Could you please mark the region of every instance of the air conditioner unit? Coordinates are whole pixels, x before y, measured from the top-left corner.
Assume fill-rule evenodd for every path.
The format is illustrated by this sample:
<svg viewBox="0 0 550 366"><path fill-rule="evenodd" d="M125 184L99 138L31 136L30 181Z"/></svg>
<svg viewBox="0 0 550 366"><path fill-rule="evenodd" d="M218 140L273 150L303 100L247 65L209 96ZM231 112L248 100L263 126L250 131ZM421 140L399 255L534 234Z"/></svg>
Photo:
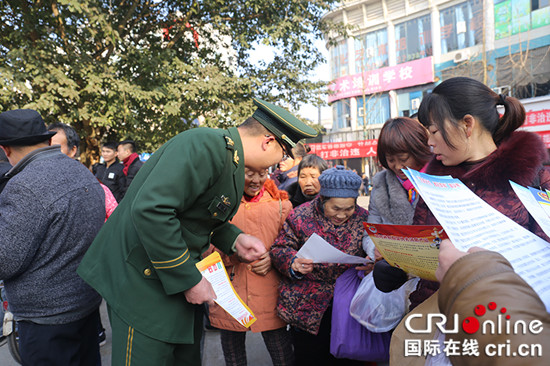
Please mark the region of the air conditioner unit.
<svg viewBox="0 0 550 366"><path fill-rule="evenodd" d="M470 51L468 50L463 50L455 53L453 60L456 63L458 63L469 60L470 58Z"/></svg>
<svg viewBox="0 0 550 366"><path fill-rule="evenodd" d="M421 102L421 99L419 98L415 98L411 100L411 109L414 110L418 110Z"/></svg>

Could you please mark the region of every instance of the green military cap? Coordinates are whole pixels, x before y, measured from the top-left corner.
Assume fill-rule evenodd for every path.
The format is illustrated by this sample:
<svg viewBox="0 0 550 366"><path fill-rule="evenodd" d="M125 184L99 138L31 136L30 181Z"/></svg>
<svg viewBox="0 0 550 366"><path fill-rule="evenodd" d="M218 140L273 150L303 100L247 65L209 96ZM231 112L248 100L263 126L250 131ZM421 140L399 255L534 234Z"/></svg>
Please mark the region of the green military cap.
<svg viewBox="0 0 550 366"><path fill-rule="evenodd" d="M295 147L297 142L305 138L309 138L317 136L317 131L302 122L288 111L280 107L257 98L253 98L253 102L258 108L252 116L256 120L260 123L272 133L274 134L276 138L287 146L287 151L292 157L292 148Z"/></svg>

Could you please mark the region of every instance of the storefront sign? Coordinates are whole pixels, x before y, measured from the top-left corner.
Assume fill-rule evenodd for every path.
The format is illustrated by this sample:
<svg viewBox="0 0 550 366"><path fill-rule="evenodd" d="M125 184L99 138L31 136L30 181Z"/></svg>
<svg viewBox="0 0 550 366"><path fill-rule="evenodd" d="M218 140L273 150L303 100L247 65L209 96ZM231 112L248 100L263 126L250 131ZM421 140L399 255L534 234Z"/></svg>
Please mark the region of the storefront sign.
<svg viewBox="0 0 550 366"><path fill-rule="evenodd" d="M432 82L434 81L434 76L433 57L427 57L404 63L394 66L386 67L358 74L350 75L339 78L329 84L329 94L328 99L329 103L341 99L362 95L363 93L370 94L399 89Z"/></svg>
<svg viewBox="0 0 550 366"><path fill-rule="evenodd" d="M312 143L307 145L311 147L311 153L315 154L326 160L340 159L357 158L376 156L377 140L374 139L370 140L327 143Z"/></svg>

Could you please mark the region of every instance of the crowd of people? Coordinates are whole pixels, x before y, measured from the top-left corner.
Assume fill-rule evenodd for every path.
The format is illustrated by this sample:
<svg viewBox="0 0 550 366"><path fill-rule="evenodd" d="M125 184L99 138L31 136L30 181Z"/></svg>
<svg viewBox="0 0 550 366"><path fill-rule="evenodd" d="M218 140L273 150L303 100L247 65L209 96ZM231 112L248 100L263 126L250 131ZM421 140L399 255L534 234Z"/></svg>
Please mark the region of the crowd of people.
<svg viewBox="0 0 550 366"><path fill-rule="evenodd" d="M247 331L261 333L273 365L368 365L369 361L336 357L330 350L336 279L352 267L360 277L372 272L377 289L387 293L401 287L411 276L386 262L363 229L363 223L411 225L434 225L439 224L402 169L409 168L435 175L450 175L457 178L492 207L545 240L549 240L513 192L508 182L550 189L550 171L543 165L549 158L543 142L533 133L516 131L524 123L525 111L518 99L499 95L478 81L461 77L444 81L422 100L417 118L399 117L386 120L378 139L377 158L384 169L373 177L368 211L356 204L360 192L368 193L369 180L340 165L333 166L310 152L303 139L314 137L317 132L280 107L255 98L256 112L238 127L227 129L196 128L179 134L157 150L145 164L140 161L134 141L106 142L101 145L102 162L88 169L77 161L80 140L76 130L58 122L47 127L37 111L22 109L0 113L0 169L0 278L4 281L10 309L19 323L20 351L24 365L99 365L99 345L105 338L98 305L105 299L112 331L112 365L200 365L205 304L210 325L219 329L225 365L248 365L245 345ZM537 294L518 276L500 254L475 248L461 253L446 239L441 245L437 282L421 279L409 298L408 315L442 313L449 317L497 299L508 306L507 314L516 319L539 320L545 329L533 341L550 348L550 316ZM235 291L253 312L258 320L246 329L217 304L214 289L194 265L214 250L220 253ZM365 265L318 263L296 254L314 233L346 254L367 258ZM425 357L405 357L404 340L412 336L402 321L392 332L390 350L381 364L424 364L431 361ZM454 364L544 364L544 358L482 357L453 356L445 361ZM503 342L498 337L480 336L480 344ZM478 336L461 332L454 336L464 340ZM438 339L438 333L423 335L428 342ZM501 116L497 106L505 107Z"/></svg>

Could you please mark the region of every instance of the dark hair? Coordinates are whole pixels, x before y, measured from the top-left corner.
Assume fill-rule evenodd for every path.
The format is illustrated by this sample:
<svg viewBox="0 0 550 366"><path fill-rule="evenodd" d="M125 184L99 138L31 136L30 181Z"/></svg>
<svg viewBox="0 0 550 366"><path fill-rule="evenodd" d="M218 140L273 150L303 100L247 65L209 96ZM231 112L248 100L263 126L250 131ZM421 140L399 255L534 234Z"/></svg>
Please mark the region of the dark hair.
<svg viewBox="0 0 550 366"><path fill-rule="evenodd" d="M134 153L138 150L136 150L136 145L135 141L131 140L124 140L119 143L118 146L123 145L127 145L129 149L132 153Z"/></svg>
<svg viewBox="0 0 550 366"><path fill-rule="evenodd" d="M440 84L428 95L423 100L418 110L419 121L425 126L435 125L445 141L451 148L455 148L450 142L448 131L444 128L446 119L454 126L458 128L458 124L468 113L476 118L486 130L490 132L497 145L525 122L525 110L522 104L515 98L498 94L482 83L474 79L463 77L456 77L444 81ZM501 118L497 110L497 105L502 105L506 108L504 114Z"/></svg>
<svg viewBox="0 0 550 366"><path fill-rule="evenodd" d="M70 151L73 147L77 147L77 151L76 156L78 156L78 150L80 143L80 137L76 131L73 127L61 122L57 122L49 125L48 128L49 131L57 131L62 130L65 134L67 142L67 146Z"/></svg>
<svg viewBox="0 0 550 366"><path fill-rule="evenodd" d="M298 142L294 148L292 148L292 151L295 158L304 158L311 150L311 148L307 145L301 142Z"/></svg>
<svg viewBox="0 0 550 366"><path fill-rule="evenodd" d="M383 126L379 136L377 150L377 155L381 165L387 169L390 169L387 162L387 155L393 155L403 153L410 153L417 163L422 166L426 164L431 159L432 155L428 142L428 130L417 121L408 117L397 117L399 118L388 119Z"/></svg>
<svg viewBox="0 0 550 366"><path fill-rule="evenodd" d="M119 143L110 141L108 142L106 142L101 146L116 151Z"/></svg>
<svg viewBox="0 0 550 366"><path fill-rule="evenodd" d="M299 176L302 169L307 168L317 168L321 174L324 170L328 169L328 165L326 161L320 157L314 154L309 154L311 155L306 155L301 161L298 166L298 176Z"/></svg>
<svg viewBox="0 0 550 366"><path fill-rule="evenodd" d="M268 134L273 135L270 131L254 118L253 117L249 117L240 125L237 127L240 129L246 130L248 134L252 136L256 136Z"/></svg>

